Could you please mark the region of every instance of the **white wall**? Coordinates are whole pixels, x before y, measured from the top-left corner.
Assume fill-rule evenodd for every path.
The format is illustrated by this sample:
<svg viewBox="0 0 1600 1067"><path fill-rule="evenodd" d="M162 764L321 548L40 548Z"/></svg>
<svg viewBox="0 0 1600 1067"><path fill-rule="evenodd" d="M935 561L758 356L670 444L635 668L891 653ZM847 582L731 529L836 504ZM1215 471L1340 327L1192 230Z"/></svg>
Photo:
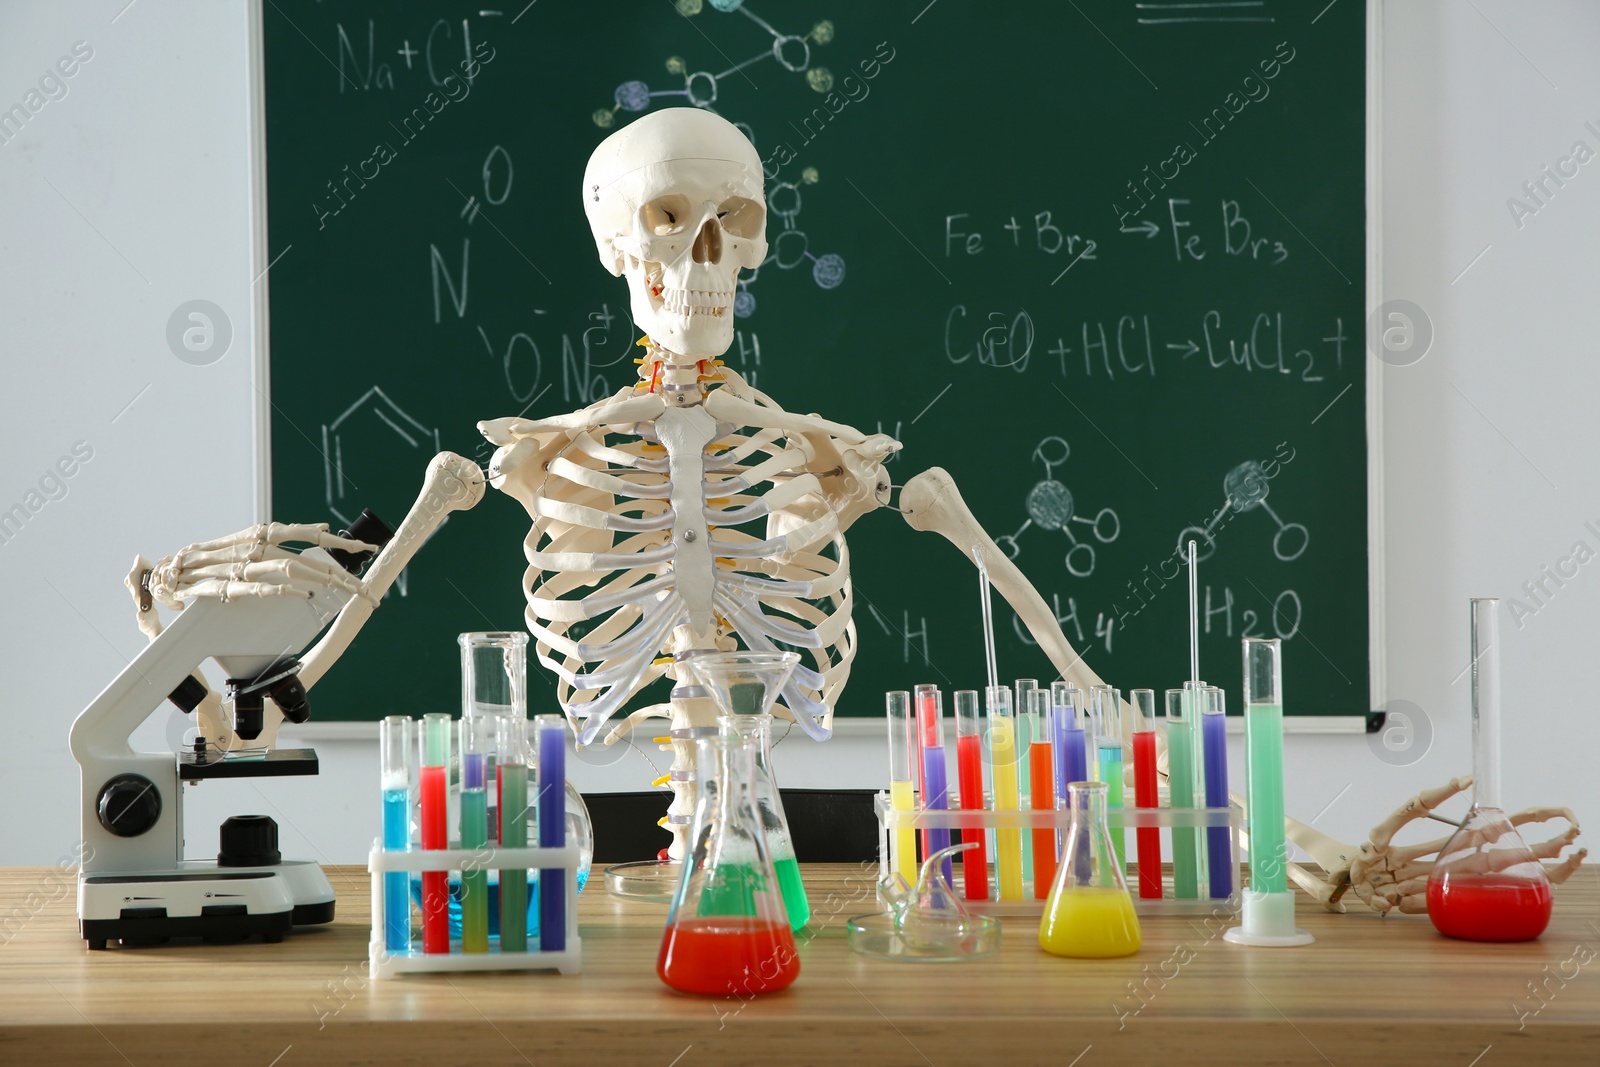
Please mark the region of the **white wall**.
<svg viewBox="0 0 1600 1067"><path fill-rule="evenodd" d="M0 351L7 387L0 396L0 511L21 500L55 460L83 439L95 455L0 553L5 625L0 667L0 811L29 813L0 828L0 864L46 863L68 852L76 836L76 772L65 743L71 718L142 646L120 581L135 551L155 555L253 522L252 282L261 261L251 242L247 18L242 4L142 0L112 22L124 2L0 7L0 104L7 106L78 39L93 45L94 57L0 154ZM1420 708L1434 740L1382 760L1363 736L1291 736L1288 810L1349 842L1414 790L1469 771L1466 598L1513 594L1582 538L1600 550L1600 475L1593 466L1600 367L1590 356L1598 316L1588 249L1600 221L1600 162L1586 167L1519 231L1504 202L1581 138L1600 149L1584 120L1600 120L1600 71L1589 58L1600 35L1600 8L1575 0L1527 9L1505 0L1468 4L1403 0L1384 14L1382 203L1385 294L1425 308L1437 337L1420 364L1382 369L1388 693ZM1559 802L1595 817L1600 786L1589 767L1600 732L1588 708L1600 607L1600 565L1585 567L1519 628L1505 618L1507 805ZM215 851L215 825L225 814L256 809L279 818L285 853L358 863L374 833L375 752L368 742L317 740L324 773L315 779L210 784L189 794L190 853ZM815 746L796 736L777 748L779 778L793 786L878 786L884 763L874 731ZM198 297L218 303L233 321L233 349L212 366L188 366L168 351L164 325L175 306ZM654 774L642 754L614 752L574 772L582 789L640 789ZM165 741L167 721L145 731L152 745Z"/></svg>

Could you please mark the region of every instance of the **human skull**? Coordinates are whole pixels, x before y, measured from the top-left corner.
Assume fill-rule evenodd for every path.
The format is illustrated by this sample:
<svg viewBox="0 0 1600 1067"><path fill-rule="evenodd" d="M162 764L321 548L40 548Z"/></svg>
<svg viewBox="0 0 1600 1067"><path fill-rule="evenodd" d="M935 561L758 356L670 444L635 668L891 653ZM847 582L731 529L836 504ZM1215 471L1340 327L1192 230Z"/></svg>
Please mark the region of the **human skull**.
<svg viewBox="0 0 1600 1067"><path fill-rule="evenodd" d="M583 201L602 263L615 275L627 277L634 321L656 342L676 354L704 360L722 356L733 340L733 305L739 268L757 268L767 255L762 163L753 145L731 122L706 110L690 107L660 110L644 116L603 140L593 153L584 172Z"/></svg>

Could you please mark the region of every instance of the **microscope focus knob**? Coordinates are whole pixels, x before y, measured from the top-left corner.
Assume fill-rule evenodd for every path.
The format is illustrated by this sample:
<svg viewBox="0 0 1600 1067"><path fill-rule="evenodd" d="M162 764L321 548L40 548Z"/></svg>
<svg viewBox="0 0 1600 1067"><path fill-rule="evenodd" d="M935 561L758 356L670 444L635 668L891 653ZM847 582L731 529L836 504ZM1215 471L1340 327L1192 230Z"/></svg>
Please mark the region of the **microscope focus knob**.
<svg viewBox="0 0 1600 1067"><path fill-rule="evenodd" d="M162 802L160 791L150 779L138 774L127 773L118 775L107 781L98 794L97 813L99 821L110 833L122 837L135 837L143 834L155 826L161 816Z"/></svg>
<svg viewBox="0 0 1600 1067"><path fill-rule="evenodd" d="M271 817L263 815L230 816L221 826L220 835L221 850L216 860L220 867L252 867L276 865L281 862L281 854L278 848L278 826Z"/></svg>

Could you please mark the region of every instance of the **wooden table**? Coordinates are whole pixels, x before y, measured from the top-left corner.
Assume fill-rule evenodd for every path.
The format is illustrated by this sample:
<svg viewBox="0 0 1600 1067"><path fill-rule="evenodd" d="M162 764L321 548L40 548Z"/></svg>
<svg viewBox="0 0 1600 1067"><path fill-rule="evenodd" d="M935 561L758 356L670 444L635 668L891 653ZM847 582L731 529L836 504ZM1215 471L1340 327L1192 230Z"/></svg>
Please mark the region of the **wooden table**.
<svg viewBox="0 0 1600 1067"><path fill-rule="evenodd" d="M300 929L280 944L199 945L89 952L76 934L73 873L50 869L0 869L0 1064L239 1064L248 1067L297 1067L308 1063L469 1065L636 1064L681 1067L716 1063L937 1065L1256 1064L1455 1064L1468 1067L1600 1062L1600 871L1588 867L1557 891L1554 919L1540 942L1498 946L1446 940L1423 918L1325 914L1302 896L1298 923L1319 938L1311 947L1284 950L1244 949L1222 941L1218 923L1172 918L1144 922L1144 950L1128 959L1096 962L1056 959L1038 951L1034 921L1008 920L997 956L956 966L895 964L855 957L845 940L845 919L873 908L873 869L821 865L805 871L815 918L801 950L802 976L789 991L744 1003L673 995L653 974L665 907L616 901L594 884L580 901L585 973L565 978L552 974L416 975L380 982L366 979L368 878L361 868L331 868L340 916L330 927Z"/></svg>

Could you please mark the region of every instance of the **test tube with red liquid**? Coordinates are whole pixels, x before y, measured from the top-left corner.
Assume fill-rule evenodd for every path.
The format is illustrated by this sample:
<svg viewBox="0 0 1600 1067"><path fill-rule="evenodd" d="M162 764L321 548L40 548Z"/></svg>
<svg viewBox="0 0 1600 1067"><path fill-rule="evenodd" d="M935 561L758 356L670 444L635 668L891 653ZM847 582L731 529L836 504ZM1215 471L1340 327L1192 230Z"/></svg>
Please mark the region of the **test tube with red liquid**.
<svg viewBox="0 0 1600 1067"><path fill-rule="evenodd" d="M1054 731L1054 715L1050 691L1035 687L1026 691L1025 696L1028 706L1028 718L1034 731L1029 746L1029 774L1030 806L1037 811L1049 811L1055 808L1057 799L1054 788L1054 764L1051 738ZM1033 879L1035 899L1046 899L1054 882L1057 866L1056 831L1053 827L1036 827L1032 832Z"/></svg>
<svg viewBox="0 0 1600 1067"><path fill-rule="evenodd" d="M1134 689L1129 692L1133 715L1132 745L1134 764L1135 807L1142 809L1153 809L1159 806L1155 720L1155 692L1149 689ZM1163 895L1160 832L1159 827L1139 827L1136 832L1136 848L1139 896L1143 899L1161 899Z"/></svg>
<svg viewBox="0 0 1600 1067"><path fill-rule="evenodd" d="M981 726L978 692L963 689L953 694L956 725L959 802L961 810L983 810L985 806L983 779ZM989 900L988 854L985 830L978 828L962 830L962 843L973 842L977 847L963 851L962 855L964 894L967 900Z"/></svg>
<svg viewBox="0 0 1600 1067"><path fill-rule="evenodd" d="M448 848L447 779L451 745L451 717L443 712L424 715L422 733L423 755L420 777L420 817L421 845L424 850L440 850ZM449 954L450 947L448 871L422 871L422 920L423 950L425 954Z"/></svg>

